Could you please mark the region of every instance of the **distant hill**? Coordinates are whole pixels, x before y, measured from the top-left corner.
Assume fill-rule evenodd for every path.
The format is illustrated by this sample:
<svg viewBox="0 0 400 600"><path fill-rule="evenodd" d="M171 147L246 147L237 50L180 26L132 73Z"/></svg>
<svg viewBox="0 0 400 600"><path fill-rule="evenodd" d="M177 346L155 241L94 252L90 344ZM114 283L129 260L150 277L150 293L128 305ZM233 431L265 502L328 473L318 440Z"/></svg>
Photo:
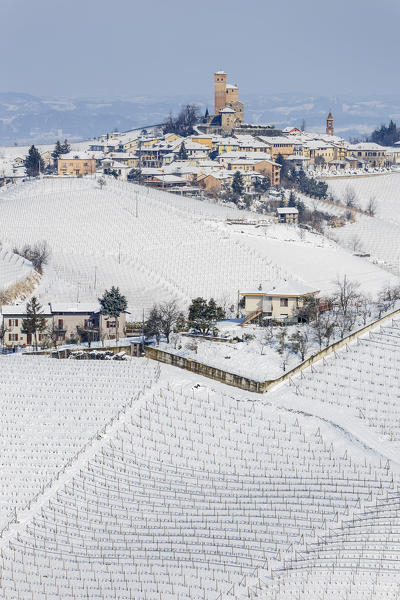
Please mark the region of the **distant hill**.
<svg viewBox="0 0 400 600"><path fill-rule="evenodd" d="M170 112L176 112L181 104L188 102L197 102L203 110L207 105L210 111L213 107L212 99L206 96L193 98L178 96L153 98L149 97L136 97L128 99L114 99L40 98L28 94L8 92L0 94L0 145L27 144L31 142L42 143L53 143L57 138L68 137L71 141L90 138L115 129L123 131L162 122ZM334 114L336 132L346 137L359 137L370 133L377 126L391 119L400 121L400 95L395 97L338 98L316 97L299 94L271 94L270 96L246 95L240 96L245 104L245 118L247 122L263 123L268 122L274 123L279 127L290 125L299 126L304 117L308 129L322 131L325 126L325 118L330 109Z"/></svg>

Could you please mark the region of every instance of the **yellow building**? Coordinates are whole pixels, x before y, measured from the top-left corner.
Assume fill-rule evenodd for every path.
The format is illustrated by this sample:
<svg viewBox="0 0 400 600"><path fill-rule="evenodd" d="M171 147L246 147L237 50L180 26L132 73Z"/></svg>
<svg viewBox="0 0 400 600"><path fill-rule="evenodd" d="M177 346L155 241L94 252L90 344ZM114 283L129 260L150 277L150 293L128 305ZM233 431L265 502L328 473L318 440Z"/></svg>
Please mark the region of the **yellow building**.
<svg viewBox="0 0 400 600"><path fill-rule="evenodd" d="M252 321L259 317L262 318L284 321L288 319L295 319L300 308L303 306L305 297L314 295L319 292L300 282L285 280L281 282L273 282L269 281L259 285L258 290L240 293L244 298L246 318L242 324L243 325Z"/></svg>
<svg viewBox="0 0 400 600"><path fill-rule="evenodd" d="M201 144L208 147L210 152L213 150L213 140L212 136L204 135L195 135L197 136L192 136L191 139L193 142Z"/></svg>
<svg viewBox="0 0 400 600"><path fill-rule="evenodd" d="M303 146L303 155L310 160L310 164L314 165L317 158L320 157L325 161L325 164L329 164L331 161L335 160L337 153L333 145L327 143L321 140L311 140L313 141L306 142Z"/></svg>
<svg viewBox="0 0 400 600"><path fill-rule="evenodd" d="M78 177L94 174L96 170L96 159L91 155L87 153L82 153L78 154L71 152L67 154L61 155L58 160L58 175L66 175Z"/></svg>
<svg viewBox="0 0 400 600"><path fill-rule="evenodd" d="M263 150L270 153L273 160L277 158L279 154L286 158L294 154L294 142L287 137L281 136L259 136L258 139L265 143L266 148Z"/></svg>

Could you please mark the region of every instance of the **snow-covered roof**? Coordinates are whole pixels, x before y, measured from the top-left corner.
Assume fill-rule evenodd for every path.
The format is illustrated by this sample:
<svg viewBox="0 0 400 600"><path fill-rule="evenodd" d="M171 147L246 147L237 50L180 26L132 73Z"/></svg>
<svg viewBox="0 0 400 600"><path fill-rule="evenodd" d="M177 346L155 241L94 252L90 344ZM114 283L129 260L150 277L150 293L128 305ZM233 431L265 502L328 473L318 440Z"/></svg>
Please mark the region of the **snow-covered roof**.
<svg viewBox="0 0 400 600"><path fill-rule="evenodd" d="M224 114L230 113L234 114L235 112L234 110L228 107L224 107L226 108L220 110L220 113L226 113Z"/></svg>
<svg viewBox="0 0 400 600"><path fill-rule="evenodd" d="M16 305L4 305L0 307L0 312L3 317L10 316L26 316L26 303L22 304ZM44 316L51 316L50 310L44 305L42 311Z"/></svg>
<svg viewBox="0 0 400 600"><path fill-rule="evenodd" d="M276 296L301 296L309 294L317 293L318 291L304 283L294 280L290 280L274 281L270 280L261 283L261 290L259 289L241 292L241 295L253 295Z"/></svg>
<svg viewBox="0 0 400 600"><path fill-rule="evenodd" d="M60 155L60 160L75 160L73 159L87 160L97 158L94 156L94 152L77 152L71 151L71 152L64 154Z"/></svg>
<svg viewBox="0 0 400 600"><path fill-rule="evenodd" d="M214 74L221 75L227 75L225 74L227 73L222 70L218 71Z"/></svg>
<svg viewBox="0 0 400 600"><path fill-rule="evenodd" d="M282 144L293 145L293 141L289 138L284 136L259 136L260 140L264 142L266 144L273 145Z"/></svg>
<svg viewBox="0 0 400 600"><path fill-rule="evenodd" d="M158 180L162 181L166 183L186 183L186 180L182 177L177 176L169 174L156 174L158 175L154 175L154 178Z"/></svg>
<svg viewBox="0 0 400 600"><path fill-rule="evenodd" d="M227 89L238 89L238 86L236 85L231 84L227 83L226 86Z"/></svg>
<svg viewBox="0 0 400 600"><path fill-rule="evenodd" d="M221 153L217 158L219 160L224 159L228 159L247 158L255 161L270 160L271 158L271 154L266 152L258 151L256 152L240 150L238 151L233 151Z"/></svg>
<svg viewBox="0 0 400 600"><path fill-rule="evenodd" d="M313 150L318 149L327 149L333 146L321 140L313 140L305 143L304 146L308 148Z"/></svg>
<svg viewBox="0 0 400 600"><path fill-rule="evenodd" d="M51 313L83 313L88 314L95 313L100 311L100 305L97 303L59 303L49 303Z"/></svg>
<svg viewBox="0 0 400 600"><path fill-rule="evenodd" d="M349 145L349 149L352 150L368 151L372 151L377 150L382 151L386 150L384 149L386 148L378 144L370 142L362 142L357 144L351 145Z"/></svg>
<svg viewBox="0 0 400 600"><path fill-rule="evenodd" d="M298 209L294 207L279 207L275 210L277 210L278 214L283 214L281 215L288 214L298 214Z"/></svg>

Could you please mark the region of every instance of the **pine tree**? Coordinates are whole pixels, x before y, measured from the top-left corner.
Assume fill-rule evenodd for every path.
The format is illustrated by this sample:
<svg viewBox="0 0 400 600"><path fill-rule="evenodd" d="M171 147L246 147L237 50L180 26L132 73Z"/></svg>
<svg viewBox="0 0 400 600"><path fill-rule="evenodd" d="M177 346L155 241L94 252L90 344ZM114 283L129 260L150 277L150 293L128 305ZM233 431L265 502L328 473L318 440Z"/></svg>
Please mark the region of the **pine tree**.
<svg viewBox="0 0 400 600"><path fill-rule="evenodd" d="M294 190L291 190L288 202L288 206L291 207L296 207L296 197L293 191Z"/></svg>
<svg viewBox="0 0 400 600"><path fill-rule="evenodd" d="M42 307L35 296L27 303L26 310L26 318L22 322L22 326L25 331L30 334L34 334L35 345L35 349L38 349L37 333L45 330L46 326L46 320L43 314Z"/></svg>
<svg viewBox="0 0 400 600"><path fill-rule="evenodd" d="M183 141L179 150L178 155L179 160L185 160L188 158L188 154L184 143Z"/></svg>
<svg viewBox="0 0 400 600"><path fill-rule="evenodd" d="M240 196L242 195L244 190L244 186L243 177L239 170L234 173L234 174L232 182L232 190L236 195Z"/></svg>
<svg viewBox="0 0 400 600"><path fill-rule="evenodd" d="M57 160L62 152L63 154L62 146L59 140L57 140L54 150L52 153L52 156L54 160Z"/></svg>
<svg viewBox="0 0 400 600"><path fill-rule="evenodd" d="M103 297L98 299L101 307L101 314L115 319L116 325L116 339L118 342L118 332L119 318L122 312L126 310L127 306L127 302L126 297L121 294L119 288L112 286L110 290L105 290Z"/></svg>
<svg viewBox="0 0 400 600"><path fill-rule="evenodd" d="M69 144L67 139L66 138L61 146L61 152L62 154L66 154L70 152L71 150L71 148Z"/></svg>
<svg viewBox="0 0 400 600"><path fill-rule="evenodd" d="M189 308L188 322L189 326L199 332L204 336L208 334L214 322L221 319L225 316L224 310L216 305L215 301L211 298L208 303L204 298L199 297L193 300Z"/></svg>
<svg viewBox="0 0 400 600"><path fill-rule="evenodd" d="M29 150L28 155L25 159L24 162L26 173L29 177L36 177L42 173L44 169L44 162L39 152L36 147L32 145Z"/></svg>

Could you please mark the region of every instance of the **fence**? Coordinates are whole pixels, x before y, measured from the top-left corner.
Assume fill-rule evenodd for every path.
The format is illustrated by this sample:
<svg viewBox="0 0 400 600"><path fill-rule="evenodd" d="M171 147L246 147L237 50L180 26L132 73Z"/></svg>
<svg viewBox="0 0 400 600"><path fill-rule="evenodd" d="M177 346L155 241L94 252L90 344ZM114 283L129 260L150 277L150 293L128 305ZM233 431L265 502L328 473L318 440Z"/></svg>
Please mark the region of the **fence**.
<svg viewBox="0 0 400 600"><path fill-rule="evenodd" d="M314 363L342 348L352 341L376 327L400 314L400 309L397 310L352 333L344 338L319 351L295 367L278 378L261 382L257 381L216 368L194 360L185 358L169 352L152 347L145 348L145 356L151 359L178 367L241 389L248 391L259 393L267 392L279 384L288 380L310 366Z"/></svg>

